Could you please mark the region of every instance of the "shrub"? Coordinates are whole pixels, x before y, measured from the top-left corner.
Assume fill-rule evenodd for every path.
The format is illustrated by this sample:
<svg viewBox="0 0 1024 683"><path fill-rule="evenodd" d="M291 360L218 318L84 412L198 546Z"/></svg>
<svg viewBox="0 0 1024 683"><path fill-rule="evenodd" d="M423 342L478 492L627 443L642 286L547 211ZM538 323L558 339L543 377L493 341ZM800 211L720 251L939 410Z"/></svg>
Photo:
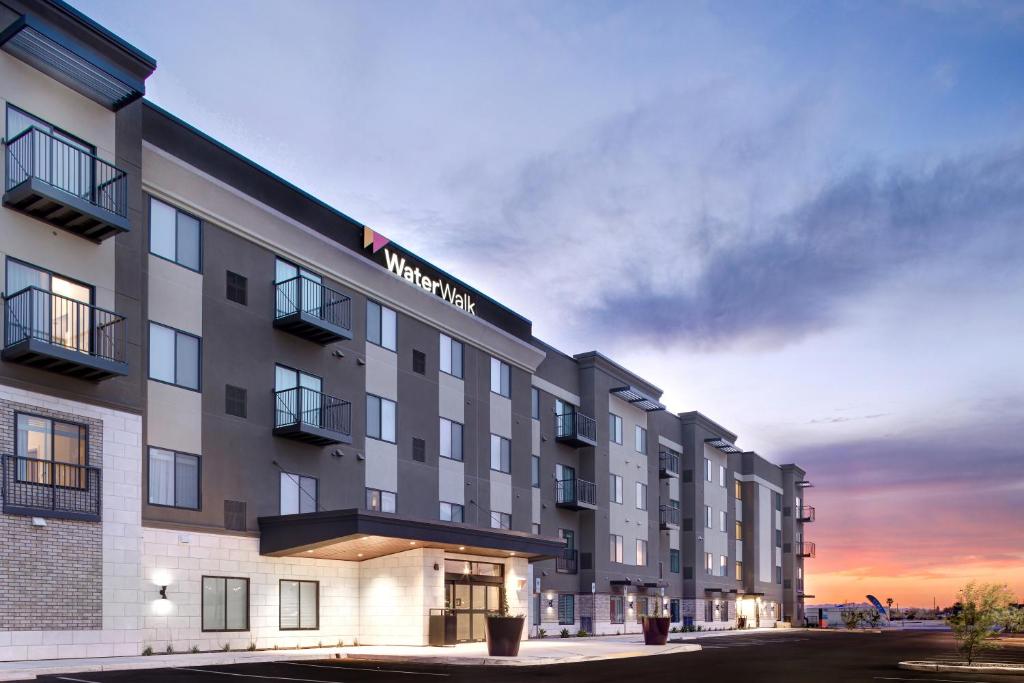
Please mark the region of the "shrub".
<svg viewBox="0 0 1024 683"><path fill-rule="evenodd" d="M564 628L560 630L560 637L563 638L568 638L570 635L568 629Z"/></svg>
<svg viewBox="0 0 1024 683"><path fill-rule="evenodd" d="M696 627L696 631L698 631L698 632L703 630L703 628L701 625L697 625Z"/></svg>
<svg viewBox="0 0 1024 683"><path fill-rule="evenodd" d="M190 649L190 652L194 654L199 653L199 649L197 645L193 645Z"/></svg>
<svg viewBox="0 0 1024 683"><path fill-rule="evenodd" d="M227 643L224 643L222 647L222 651L226 652L230 650L230 643L226 642Z"/></svg>
<svg viewBox="0 0 1024 683"><path fill-rule="evenodd" d="M143 655L141 656L152 656L153 654L153 650L152 646L147 645L143 650L141 654Z"/></svg>
<svg viewBox="0 0 1024 683"><path fill-rule="evenodd" d="M581 629L576 633L577 637L586 637L589 635L587 631L583 629Z"/></svg>
<svg viewBox="0 0 1024 683"><path fill-rule="evenodd" d="M258 648L256 648L256 643L251 641L247 648L248 651L254 651Z"/></svg>
<svg viewBox="0 0 1024 683"><path fill-rule="evenodd" d="M946 620L952 630L959 651L970 665L982 651L998 647L994 640L998 633L996 629L1005 620L1007 611L1013 601L1013 596L1007 586L996 584L979 584L972 581L960 591L959 609Z"/></svg>
<svg viewBox="0 0 1024 683"><path fill-rule="evenodd" d="M166 655L167 654L174 654L175 651L172 644L168 644L165 650Z"/></svg>
<svg viewBox="0 0 1024 683"><path fill-rule="evenodd" d="M545 638L547 632L545 629L541 628L542 629L538 629L538 637L541 639Z"/></svg>

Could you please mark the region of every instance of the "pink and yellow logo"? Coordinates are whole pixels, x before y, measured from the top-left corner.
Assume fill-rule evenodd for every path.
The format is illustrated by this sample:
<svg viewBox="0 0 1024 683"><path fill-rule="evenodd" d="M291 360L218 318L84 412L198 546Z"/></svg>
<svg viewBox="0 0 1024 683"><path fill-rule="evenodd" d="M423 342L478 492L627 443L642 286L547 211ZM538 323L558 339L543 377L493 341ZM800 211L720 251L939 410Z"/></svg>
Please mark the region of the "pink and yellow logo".
<svg viewBox="0 0 1024 683"><path fill-rule="evenodd" d="M375 254L384 247L389 244L390 240L372 229L368 227L364 227L363 232L363 248L373 248L371 253Z"/></svg>

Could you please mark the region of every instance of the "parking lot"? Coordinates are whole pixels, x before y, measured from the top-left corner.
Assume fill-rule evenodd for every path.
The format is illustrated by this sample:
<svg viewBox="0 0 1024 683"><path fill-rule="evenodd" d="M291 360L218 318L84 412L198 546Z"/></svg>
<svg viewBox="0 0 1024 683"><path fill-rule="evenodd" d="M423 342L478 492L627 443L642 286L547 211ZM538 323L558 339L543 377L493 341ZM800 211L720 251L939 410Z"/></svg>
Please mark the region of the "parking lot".
<svg viewBox="0 0 1024 683"><path fill-rule="evenodd" d="M106 683L140 681L156 683L207 683L275 681L298 683L347 683L444 679L453 683L545 680L603 682L707 680L712 681L748 681L758 683L805 681L815 683L841 681L875 682L928 681L935 683L1012 683L1024 680L1019 676L923 673L900 670L896 665L899 660L952 658L952 637L947 633L910 632L862 633L808 631L785 634L762 633L698 639L704 650L692 653L539 667L447 666L396 663L376 664L337 660L256 663L225 666L187 666L154 670L72 674L39 677L48 683ZM1011 647L993 657L1024 660L1024 647Z"/></svg>

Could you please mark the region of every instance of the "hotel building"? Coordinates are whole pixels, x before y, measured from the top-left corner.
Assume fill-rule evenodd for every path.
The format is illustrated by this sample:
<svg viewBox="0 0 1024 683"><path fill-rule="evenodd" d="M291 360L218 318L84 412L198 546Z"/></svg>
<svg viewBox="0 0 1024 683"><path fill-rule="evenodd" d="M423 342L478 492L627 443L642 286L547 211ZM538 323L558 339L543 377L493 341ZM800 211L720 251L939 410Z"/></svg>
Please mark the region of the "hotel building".
<svg viewBox="0 0 1024 683"><path fill-rule="evenodd" d="M637 632L642 615L670 615L674 624L718 628L803 623L805 559L815 554L803 531L815 512L805 504L806 473L737 447L737 435L699 412L671 413L658 386L593 350L570 356L536 338L529 320L223 145L143 97L156 61L59 0L0 0L0 101L5 119L0 261L4 316L0 376L2 500L0 515L0 660L139 654L143 651L349 644L426 644L482 640L485 615L507 598L511 612L528 615L528 634Z"/></svg>

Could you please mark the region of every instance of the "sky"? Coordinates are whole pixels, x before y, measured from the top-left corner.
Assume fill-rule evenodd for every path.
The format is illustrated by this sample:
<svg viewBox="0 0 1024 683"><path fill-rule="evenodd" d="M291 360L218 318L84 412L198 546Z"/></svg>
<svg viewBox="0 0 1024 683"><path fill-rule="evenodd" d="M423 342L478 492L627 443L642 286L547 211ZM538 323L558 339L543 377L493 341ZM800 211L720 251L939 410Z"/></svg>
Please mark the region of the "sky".
<svg viewBox="0 0 1024 683"><path fill-rule="evenodd" d="M805 535L817 543L817 558L808 561L807 590L820 602L861 601L867 592L908 605L950 604L960 586L971 579L1008 583L1024 596L1024 3L972 0L789 2L417 2L71 0L75 6L159 60L146 86L149 99L533 320L535 334L570 354L597 348L664 389L664 402L676 413L697 409L740 434L737 444L778 463L799 462L814 485L806 497L818 514Z"/></svg>

